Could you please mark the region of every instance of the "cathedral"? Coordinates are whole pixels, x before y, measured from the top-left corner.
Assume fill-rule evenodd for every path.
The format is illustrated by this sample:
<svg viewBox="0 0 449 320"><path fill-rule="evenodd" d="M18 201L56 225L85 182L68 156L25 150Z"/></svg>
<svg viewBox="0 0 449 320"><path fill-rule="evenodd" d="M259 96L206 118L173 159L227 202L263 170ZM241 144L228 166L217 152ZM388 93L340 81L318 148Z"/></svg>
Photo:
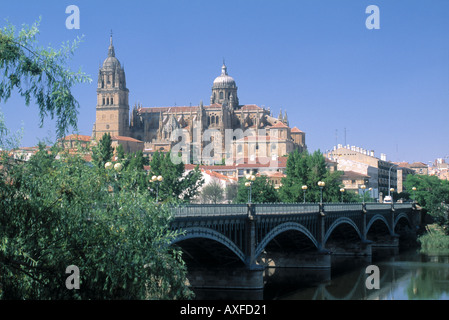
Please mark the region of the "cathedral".
<svg viewBox="0 0 449 320"><path fill-rule="evenodd" d="M188 145L189 153L182 160L186 163L201 163L212 164L223 163L224 159L254 159L260 157L277 157L285 155L296 149L300 151L306 150L305 133L296 127L290 128L287 113L280 112L277 118L272 115L269 108L262 108L253 104L240 104L238 96L238 88L234 79L228 73L227 67L223 61L221 73L213 82L209 105L204 105L202 101L196 106L146 107L135 104L130 113L129 102L129 91L126 86L125 71L116 56L111 34L107 57L99 68L97 92L96 120L93 128L92 139L99 140L107 132L119 143L125 141L134 143L134 148L141 148L149 157L154 152L184 151ZM177 145L182 148L174 150ZM207 156L203 156L207 150Z"/></svg>

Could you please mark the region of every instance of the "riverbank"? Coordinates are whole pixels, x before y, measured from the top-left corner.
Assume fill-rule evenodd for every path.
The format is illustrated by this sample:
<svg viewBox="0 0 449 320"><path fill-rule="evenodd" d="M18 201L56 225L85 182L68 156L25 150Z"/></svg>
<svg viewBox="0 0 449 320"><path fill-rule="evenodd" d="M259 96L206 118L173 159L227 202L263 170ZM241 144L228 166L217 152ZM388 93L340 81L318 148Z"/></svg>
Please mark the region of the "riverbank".
<svg viewBox="0 0 449 320"><path fill-rule="evenodd" d="M442 227L436 224L431 224L426 226L426 231L423 235L419 236L418 241L420 245L422 253L427 254L449 254L449 236Z"/></svg>

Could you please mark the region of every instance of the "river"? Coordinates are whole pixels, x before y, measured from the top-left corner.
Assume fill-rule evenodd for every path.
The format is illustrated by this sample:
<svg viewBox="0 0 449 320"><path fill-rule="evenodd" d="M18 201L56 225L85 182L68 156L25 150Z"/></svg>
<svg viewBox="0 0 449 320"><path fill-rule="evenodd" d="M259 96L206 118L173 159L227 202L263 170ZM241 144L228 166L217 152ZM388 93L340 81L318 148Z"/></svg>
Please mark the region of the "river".
<svg viewBox="0 0 449 320"><path fill-rule="evenodd" d="M330 277L322 281L297 282L298 287L287 286L280 287L273 283L267 282L264 292L264 299L269 300L275 299L286 300L430 300L449 300L449 255L427 255L419 253L418 250L409 250L392 256L373 256L370 261L353 258L337 263L338 267L332 267L330 271ZM372 274L366 272L367 265L376 265L379 269L379 289L367 289L366 280Z"/></svg>
<svg viewBox="0 0 449 320"><path fill-rule="evenodd" d="M265 284L263 291L242 291L210 290L198 292L197 299L266 300L430 300L449 300L449 255L424 255L415 249L393 254L373 251L373 256L364 258L346 257L332 257L332 267L320 270L284 268L266 269L264 278ZM368 289L366 285L367 278L372 274L365 272L368 265L378 266L379 282L379 289Z"/></svg>

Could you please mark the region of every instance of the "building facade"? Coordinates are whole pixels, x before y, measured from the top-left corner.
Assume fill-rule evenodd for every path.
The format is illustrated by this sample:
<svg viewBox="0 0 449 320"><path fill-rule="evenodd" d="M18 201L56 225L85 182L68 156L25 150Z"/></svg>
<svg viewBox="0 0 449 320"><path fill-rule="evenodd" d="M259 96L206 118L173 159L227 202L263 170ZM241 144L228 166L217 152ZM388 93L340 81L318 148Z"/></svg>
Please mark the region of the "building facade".
<svg viewBox="0 0 449 320"><path fill-rule="evenodd" d="M98 74L96 120L93 129L92 137L98 141L107 132L116 137L129 137L142 142L144 146L144 153L150 156L157 151L167 152L172 151L183 153L183 163L194 163L215 164L230 160L234 163L236 158L248 158L252 155L259 157L277 157L285 155L296 149L300 151L306 150L305 133L297 128L290 128L287 113L274 117L268 108L263 108L253 104L240 104L238 96L238 88L234 79L228 74L227 67L223 62L220 74L213 82L209 106L201 102L196 106L146 107L136 103L130 112L128 100L130 91L126 88L125 72L116 56L111 36L108 52L108 56L100 68Z"/></svg>
<svg viewBox="0 0 449 320"><path fill-rule="evenodd" d="M382 154L381 160L374 156L374 151L370 150L365 150L360 148L345 146L339 146L330 151L325 154L329 159L338 163L338 170L347 172L350 171L364 175L368 177L368 184L366 187L371 187L373 197L381 199L390 193L389 189L393 188L397 192L397 165L393 163L386 161L386 156Z"/></svg>

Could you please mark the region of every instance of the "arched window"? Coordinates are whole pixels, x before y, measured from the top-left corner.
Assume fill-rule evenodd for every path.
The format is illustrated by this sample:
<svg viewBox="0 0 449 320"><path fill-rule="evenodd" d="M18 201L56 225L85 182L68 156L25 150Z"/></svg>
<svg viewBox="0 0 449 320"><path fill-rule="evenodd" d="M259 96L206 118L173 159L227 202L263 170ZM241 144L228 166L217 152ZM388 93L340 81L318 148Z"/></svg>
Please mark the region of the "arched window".
<svg viewBox="0 0 449 320"><path fill-rule="evenodd" d="M111 105L113 105L113 98L111 96Z"/></svg>
<svg viewBox="0 0 449 320"><path fill-rule="evenodd" d="M106 99L107 105L109 105L109 98Z"/></svg>
<svg viewBox="0 0 449 320"><path fill-rule="evenodd" d="M223 99L223 93L222 90L219 94L219 99Z"/></svg>
<svg viewBox="0 0 449 320"><path fill-rule="evenodd" d="M211 124L215 124L215 116L211 116Z"/></svg>
<svg viewBox="0 0 449 320"><path fill-rule="evenodd" d="M105 98L102 99L102 104L105 105Z"/></svg>

